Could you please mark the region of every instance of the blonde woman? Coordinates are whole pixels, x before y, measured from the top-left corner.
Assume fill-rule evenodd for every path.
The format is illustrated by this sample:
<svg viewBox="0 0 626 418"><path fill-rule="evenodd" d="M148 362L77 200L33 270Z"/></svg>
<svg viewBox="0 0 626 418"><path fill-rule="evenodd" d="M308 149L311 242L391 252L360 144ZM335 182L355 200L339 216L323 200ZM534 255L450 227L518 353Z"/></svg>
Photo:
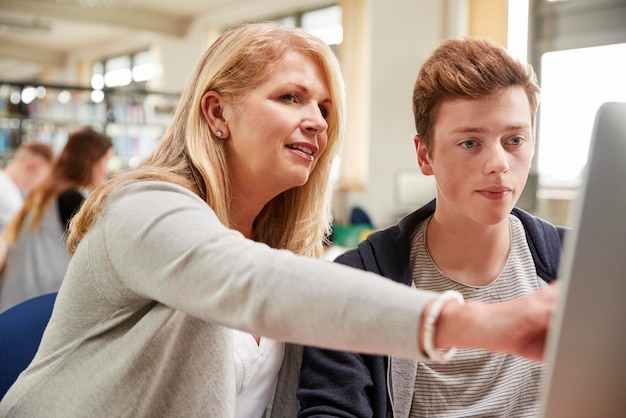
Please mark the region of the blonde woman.
<svg viewBox="0 0 626 418"><path fill-rule="evenodd" d="M0 403L1 416L157 416L264 417L294 417L299 409L295 396L300 350L286 342L423 359L421 315L436 317L441 306L436 335L438 347L482 341L485 347L541 357L542 343L555 294L552 288L527 300L493 306L451 301L432 292L419 292L362 271L316 259L322 255L322 240L330 225L329 168L338 149L344 121L344 101L340 71L332 50L316 37L300 30L262 23L237 26L225 32L200 59L182 95L171 126L151 157L142 166L109 182L91 194L72 222L69 245L74 254L37 356ZM484 328L478 318L500 308L502 321Z"/></svg>

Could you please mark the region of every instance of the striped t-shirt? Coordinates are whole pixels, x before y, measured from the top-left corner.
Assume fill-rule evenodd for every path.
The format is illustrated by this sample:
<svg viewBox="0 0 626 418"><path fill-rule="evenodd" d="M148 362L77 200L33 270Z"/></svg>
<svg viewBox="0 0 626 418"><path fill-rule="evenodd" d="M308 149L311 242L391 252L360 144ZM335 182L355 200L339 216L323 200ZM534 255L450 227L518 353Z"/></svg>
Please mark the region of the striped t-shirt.
<svg viewBox="0 0 626 418"><path fill-rule="evenodd" d="M541 364L517 356L491 353L476 349L459 349L453 359L447 364L418 363L418 365L410 417L536 417L538 412L539 390L544 369ZM531 293L548 284L537 276L534 263L526 240L524 228L519 219L511 215L509 219L511 235L511 246L507 262L498 278L488 285L479 287L462 284L442 274L432 260L426 247L425 236L426 227L430 218L420 224L413 235L410 262L414 282L417 288L437 291L456 290L462 293L465 299L472 299L484 302L496 302L505 301Z"/></svg>

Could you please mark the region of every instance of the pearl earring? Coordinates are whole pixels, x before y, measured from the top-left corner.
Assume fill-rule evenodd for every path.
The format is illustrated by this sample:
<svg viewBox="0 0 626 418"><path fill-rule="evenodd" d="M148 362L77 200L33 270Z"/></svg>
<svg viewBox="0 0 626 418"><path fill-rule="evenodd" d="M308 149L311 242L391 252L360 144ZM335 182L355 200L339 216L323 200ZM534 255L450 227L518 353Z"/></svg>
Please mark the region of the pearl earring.
<svg viewBox="0 0 626 418"><path fill-rule="evenodd" d="M223 134L223 131L219 130L217 130L216 133L215 133L218 138L221 138Z"/></svg>

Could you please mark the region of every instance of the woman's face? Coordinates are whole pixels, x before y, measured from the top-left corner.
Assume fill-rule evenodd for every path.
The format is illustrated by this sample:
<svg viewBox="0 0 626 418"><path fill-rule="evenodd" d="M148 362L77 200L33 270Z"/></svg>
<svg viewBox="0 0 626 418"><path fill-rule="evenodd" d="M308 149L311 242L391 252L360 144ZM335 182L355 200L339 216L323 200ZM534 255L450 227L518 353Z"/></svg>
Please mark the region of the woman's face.
<svg viewBox="0 0 626 418"><path fill-rule="evenodd" d="M290 52L276 65L267 82L250 91L239 101L233 105L225 104L223 113L229 132L226 145L226 153L233 195L268 200L288 189L303 185L307 182L315 164L327 145L327 124L326 117L332 105L329 92L322 71L314 61L300 53Z"/></svg>
<svg viewBox="0 0 626 418"><path fill-rule="evenodd" d="M107 165L108 161L112 154L112 150L110 150L94 164L92 168L90 189L94 189L105 181L108 177L109 172Z"/></svg>

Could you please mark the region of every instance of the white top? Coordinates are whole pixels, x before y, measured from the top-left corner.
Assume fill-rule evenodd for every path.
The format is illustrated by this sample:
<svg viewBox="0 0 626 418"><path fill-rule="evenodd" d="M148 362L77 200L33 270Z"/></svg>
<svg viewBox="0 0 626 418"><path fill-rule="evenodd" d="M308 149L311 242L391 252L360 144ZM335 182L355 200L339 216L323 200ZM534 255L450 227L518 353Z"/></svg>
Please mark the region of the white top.
<svg viewBox="0 0 626 418"><path fill-rule="evenodd" d="M261 338L258 345L250 333L233 329L235 374L236 380L236 399L235 418L262 418L276 386L278 374L283 360L284 350L284 343L267 338Z"/></svg>
<svg viewBox="0 0 626 418"><path fill-rule="evenodd" d="M6 226L21 207L23 203L23 196L21 191L9 176L4 171L0 171L0 231Z"/></svg>

